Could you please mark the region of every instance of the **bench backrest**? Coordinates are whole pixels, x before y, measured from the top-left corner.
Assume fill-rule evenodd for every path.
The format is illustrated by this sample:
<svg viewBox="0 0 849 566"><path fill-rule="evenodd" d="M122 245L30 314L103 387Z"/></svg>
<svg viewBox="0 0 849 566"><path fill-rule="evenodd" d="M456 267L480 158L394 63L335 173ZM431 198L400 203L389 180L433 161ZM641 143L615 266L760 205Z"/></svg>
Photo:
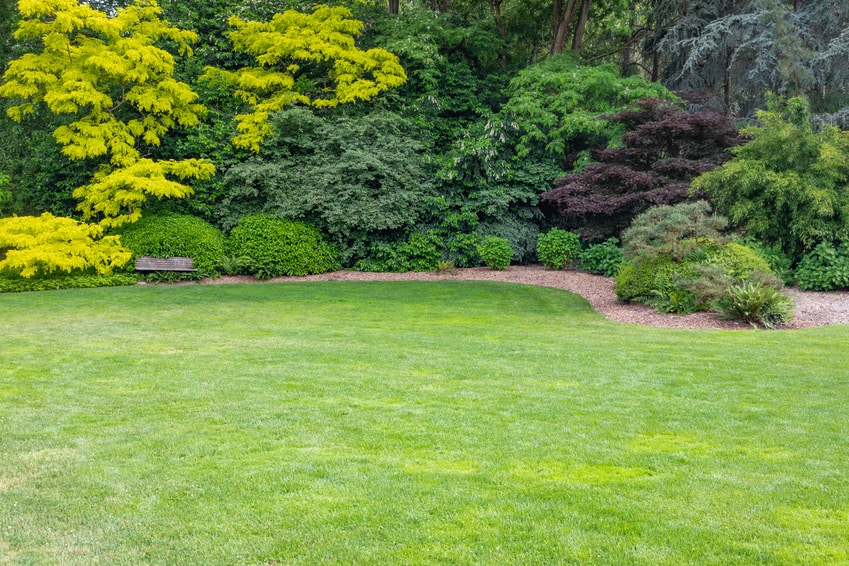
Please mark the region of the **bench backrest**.
<svg viewBox="0 0 849 566"><path fill-rule="evenodd" d="M159 258L148 256L141 256L136 259L135 268L138 271L167 271L194 272L198 270L192 268L193 264L193 259L188 257L179 257Z"/></svg>

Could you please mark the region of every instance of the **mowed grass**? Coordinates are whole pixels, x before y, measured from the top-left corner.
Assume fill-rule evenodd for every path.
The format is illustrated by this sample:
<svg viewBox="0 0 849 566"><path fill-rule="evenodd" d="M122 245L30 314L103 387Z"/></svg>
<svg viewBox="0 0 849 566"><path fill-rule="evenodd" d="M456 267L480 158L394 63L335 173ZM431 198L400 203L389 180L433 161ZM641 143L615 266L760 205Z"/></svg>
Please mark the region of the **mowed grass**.
<svg viewBox="0 0 849 566"><path fill-rule="evenodd" d="M622 325L602 319L580 297L551 289L481 282L329 283L141 287L34 293L0 297L0 564L669 564L849 564L849 327L772 332L683 331Z"/></svg>

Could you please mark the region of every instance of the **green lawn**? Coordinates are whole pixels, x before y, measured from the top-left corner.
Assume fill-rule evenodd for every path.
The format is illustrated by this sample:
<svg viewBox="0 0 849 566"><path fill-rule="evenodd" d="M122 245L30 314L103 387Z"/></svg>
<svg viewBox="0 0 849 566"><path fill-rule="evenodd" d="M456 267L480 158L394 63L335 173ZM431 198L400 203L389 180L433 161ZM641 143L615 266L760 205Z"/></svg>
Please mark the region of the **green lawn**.
<svg viewBox="0 0 849 566"><path fill-rule="evenodd" d="M594 313L583 299L558 290L482 282L330 283L156 286L0 295L0 564L669 564L849 564L849 326L796 331L685 331L614 324Z"/></svg>

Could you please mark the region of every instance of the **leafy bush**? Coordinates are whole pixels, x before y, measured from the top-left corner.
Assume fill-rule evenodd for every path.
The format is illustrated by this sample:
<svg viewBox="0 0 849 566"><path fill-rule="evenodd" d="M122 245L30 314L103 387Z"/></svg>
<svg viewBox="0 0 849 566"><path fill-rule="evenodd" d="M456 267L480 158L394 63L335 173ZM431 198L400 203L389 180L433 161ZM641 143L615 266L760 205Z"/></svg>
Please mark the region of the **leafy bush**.
<svg viewBox="0 0 849 566"><path fill-rule="evenodd" d="M722 242L723 238L721 232L727 225L727 220L721 216L710 214L710 206L705 200L689 203L682 203L672 206L666 205L656 206L637 216L622 235L624 256L630 259L643 255L651 255L657 253L668 254L679 261L699 246L699 241Z"/></svg>
<svg viewBox="0 0 849 566"><path fill-rule="evenodd" d="M209 208L217 223L229 230L243 216L260 213L269 213L302 221L317 227L334 243L339 245L346 266L364 256L371 242L391 238L411 230L425 213L432 190L429 180L432 175L423 147L413 134L411 125L395 113L375 111L355 119L343 116L323 114L301 107L293 107L273 115L274 136L263 145L260 154L235 164L223 176L223 189Z"/></svg>
<svg viewBox="0 0 849 566"><path fill-rule="evenodd" d="M421 233L413 233L406 241L389 244L377 244L373 245L370 256L357 262L354 266L354 270L374 272L405 272L409 271L426 272L438 270L443 262L443 241L434 230Z"/></svg>
<svg viewBox="0 0 849 566"><path fill-rule="evenodd" d="M622 268L625 262L622 250L618 245L619 241L616 237L612 237L602 243L591 245L580 252L578 262L578 269L589 272L603 275L607 277L615 277Z"/></svg>
<svg viewBox="0 0 849 566"><path fill-rule="evenodd" d="M733 242L729 242L708 253L707 262L718 265L731 277L737 279L747 279L752 272L772 273L768 262L759 255L757 251L745 245Z"/></svg>
<svg viewBox="0 0 849 566"><path fill-rule="evenodd" d="M233 228L227 241L227 251L229 256L248 258L246 271L262 279L280 276L299 276L322 273L339 268L339 258L337 249L325 241L322 234L317 228L298 221L276 218L266 214L246 216Z"/></svg>
<svg viewBox="0 0 849 566"><path fill-rule="evenodd" d="M530 221L514 216L504 216L499 222L481 222L478 232L485 236L491 235L507 239L514 253L512 260L518 263L531 261L535 256L539 233L538 227Z"/></svg>
<svg viewBox="0 0 849 566"><path fill-rule="evenodd" d="M737 242L751 248L759 254L769 265L772 272L782 280L784 284L791 285L795 282L796 278L790 257L777 245L768 245L752 237L747 236L739 239Z"/></svg>
<svg viewBox="0 0 849 566"><path fill-rule="evenodd" d="M825 291L837 289L849 289L849 247L845 244L835 246L827 242L822 242L811 251L804 255L797 268L796 273L799 287L806 290L821 290Z"/></svg>
<svg viewBox="0 0 849 566"><path fill-rule="evenodd" d="M581 251L580 240L577 234L556 228L553 228L548 232L539 236L537 247L537 255L540 261L549 269L563 269L572 265L577 259Z"/></svg>
<svg viewBox="0 0 849 566"><path fill-rule="evenodd" d="M616 277L615 293L620 300L650 303L672 296L679 292L678 283L682 278L693 278L695 274L693 261L677 261L668 254L659 254L633 260L625 265Z"/></svg>
<svg viewBox="0 0 849 566"><path fill-rule="evenodd" d="M139 279L135 274L115 273L108 275L102 275L91 272L80 272L68 274L58 273L47 275L41 275L30 278L24 278L17 274L8 270L1 270L0 275L0 293L22 292L80 288L86 288L135 285Z"/></svg>
<svg viewBox="0 0 849 566"><path fill-rule="evenodd" d="M121 242L131 250L134 256L175 257L173 256L190 257L195 261L193 265L197 272L189 274L182 274L177 278L199 278L218 274L221 260L224 255L224 237L221 231L200 218L182 214L160 213L155 215L145 216L135 223L124 227L117 232L121 237Z"/></svg>
<svg viewBox="0 0 849 566"><path fill-rule="evenodd" d="M481 258L486 265L495 270L502 270L508 267L513 256L513 251L507 239L494 236L487 236L478 244L477 248Z"/></svg>
<svg viewBox="0 0 849 566"><path fill-rule="evenodd" d="M740 284L729 287L724 297L718 303L719 310L729 318L741 319L754 325L760 325L769 328L789 322L793 316L793 302L791 298L784 295L776 288L756 282L747 281Z"/></svg>
<svg viewBox="0 0 849 566"><path fill-rule="evenodd" d="M741 130L751 141L732 150L735 159L694 180L693 188L707 193L718 210L728 216L733 225L745 228L747 234L771 246L777 246L796 263L820 241L849 239L849 137L834 126L815 131L810 122L808 104L804 98L779 99L773 98L768 101L767 110L757 111L758 124Z"/></svg>

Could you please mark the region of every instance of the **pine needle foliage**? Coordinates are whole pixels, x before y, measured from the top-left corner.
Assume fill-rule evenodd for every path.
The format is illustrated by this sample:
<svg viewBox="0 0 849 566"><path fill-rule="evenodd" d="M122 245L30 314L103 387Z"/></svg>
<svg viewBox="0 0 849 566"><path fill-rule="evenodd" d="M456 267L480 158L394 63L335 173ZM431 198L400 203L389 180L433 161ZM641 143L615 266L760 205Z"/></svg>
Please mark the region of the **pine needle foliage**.
<svg viewBox="0 0 849 566"><path fill-rule="evenodd" d="M174 44L181 55L189 55L196 36L193 32L177 29L160 19L161 10L155 0L138 0L116 12L114 17L74 0L23 0L19 4L20 22L15 38L36 45L36 52L25 54L10 63L0 90L0 95L16 102L6 112L18 123L44 105L53 114L71 116L71 120L55 129L53 135L67 157L73 160L106 157L109 161L96 174L92 184L79 188L73 195L83 200L78 207L86 219L102 217L104 226L111 227L138 220L140 207L148 197L182 197L191 193L191 187L167 178L210 178L215 172L211 163L197 160L159 161L143 158L142 146L159 146L163 135L177 126L190 127L197 124L205 110L188 84L174 80L175 58L157 45L163 42Z"/></svg>
<svg viewBox="0 0 849 566"><path fill-rule="evenodd" d="M261 144L274 131L268 120L270 114L296 102L320 108L334 107L341 104L367 100L390 88L402 85L408 79L397 57L386 50L375 48L364 51L356 48L355 39L362 31L363 23L355 19L347 8L318 5L310 15L293 10L275 14L269 22L246 21L234 15L228 21L233 30L229 35L235 50L253 55L258 66L244 68L231 72L209 67L205 76L211 80L222 80L235 86L235 96L250 107L252 112L236 115L239 133L233 140L234 145L258 152ZM324 69L323 85L317 89L306 70Z"/></svg>

